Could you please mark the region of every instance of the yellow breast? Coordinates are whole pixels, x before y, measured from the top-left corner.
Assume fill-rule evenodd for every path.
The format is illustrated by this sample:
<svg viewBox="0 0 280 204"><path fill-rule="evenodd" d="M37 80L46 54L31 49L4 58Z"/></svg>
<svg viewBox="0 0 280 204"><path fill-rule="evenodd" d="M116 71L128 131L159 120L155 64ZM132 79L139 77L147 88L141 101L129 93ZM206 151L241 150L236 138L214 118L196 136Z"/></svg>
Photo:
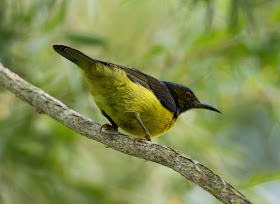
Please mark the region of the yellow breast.
<svg viewBox="0 0 280 204"><path fill-rule="evenodd" d="M174 113L165 108L151 91L141 85L131 81L127 76L123 70L117 68L111 69L101 66L93 70L92 79L87 79L88 82L91 88L91 92L98 107L102 110L122 129L131 134L138 136L146 136L142 128L136 119L135 113L139 114L141 120L149 132L151 136L158 136L164 134L172 128L175 122Z"/></svg>

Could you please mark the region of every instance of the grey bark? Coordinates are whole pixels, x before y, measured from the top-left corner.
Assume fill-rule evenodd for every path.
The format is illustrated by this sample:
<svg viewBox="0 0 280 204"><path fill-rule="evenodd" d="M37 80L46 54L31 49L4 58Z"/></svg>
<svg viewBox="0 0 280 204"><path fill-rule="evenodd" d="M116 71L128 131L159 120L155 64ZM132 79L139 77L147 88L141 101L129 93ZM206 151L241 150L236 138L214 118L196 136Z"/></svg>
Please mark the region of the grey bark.
<svg viewBox="0 0 280 204"><path fill-rule="evenodd" d="M195 183L210 193L223 203L232 204L247 204L251 203L246 197L214 173L208 168L197 161L192 159L188 156L181 153L169 147L156 144L152 142L146 141L137 142L135 146L133 144L134 138L114 131L107 131L100 133L99 130L101 125L89 119L70 109L64 104L40 89L30 84L11 71L5 68L0 63L0 84L13 93L19 98L33 106L37 112L46 114L76 132L91 139L95 140L111 148L123 153L157 163L168 167L179 173L187 179Z"/></svg>

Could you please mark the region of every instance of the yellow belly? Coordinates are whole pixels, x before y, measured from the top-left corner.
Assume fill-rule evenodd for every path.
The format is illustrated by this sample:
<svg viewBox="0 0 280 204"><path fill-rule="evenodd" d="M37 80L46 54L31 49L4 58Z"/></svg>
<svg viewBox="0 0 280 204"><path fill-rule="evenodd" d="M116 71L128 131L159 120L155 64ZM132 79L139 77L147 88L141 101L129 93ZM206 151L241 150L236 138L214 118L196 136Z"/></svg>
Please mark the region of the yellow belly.
<svg viewBox="0 0 280 204"><path fill-rule="evenodd" d="M132 81L126 76L125 72L117 68L111 69L101 66L93 70L92 78L86 78L90 86L92 95L99 109L104 111L121 129L133 135L140 136L145 136L143 129L136 119L135 113L137 113L150 134L152 136L158 136L164 134L172 128L176 119L173 118L173 113L164 107L152 92L144 87Z"/></svg>

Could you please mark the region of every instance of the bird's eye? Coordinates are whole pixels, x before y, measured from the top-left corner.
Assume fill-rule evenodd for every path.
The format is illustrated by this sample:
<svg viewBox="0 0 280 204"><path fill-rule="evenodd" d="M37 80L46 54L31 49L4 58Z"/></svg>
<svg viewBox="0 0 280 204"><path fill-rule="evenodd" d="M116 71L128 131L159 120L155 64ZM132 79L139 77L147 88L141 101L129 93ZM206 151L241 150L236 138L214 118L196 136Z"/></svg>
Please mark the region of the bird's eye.
<svg viewBox="0 0 280 204"><path fill-rule="evenodd" d="M186 97L189 98L193 95L188 91L186 93Z"/></svg>

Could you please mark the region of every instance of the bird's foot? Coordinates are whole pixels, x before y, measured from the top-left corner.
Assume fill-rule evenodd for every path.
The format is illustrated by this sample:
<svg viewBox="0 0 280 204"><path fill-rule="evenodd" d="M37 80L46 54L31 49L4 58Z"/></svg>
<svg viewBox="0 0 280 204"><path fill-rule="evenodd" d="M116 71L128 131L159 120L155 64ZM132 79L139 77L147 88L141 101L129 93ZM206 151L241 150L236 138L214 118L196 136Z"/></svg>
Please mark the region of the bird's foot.
<svg viewBox="0 0 280 204"><path fill-rule="evenodd" d="M145 137L137 136L139 137L135 138L133 143L135 147L135 142L138 141L138 142L144 140L151 141L151 136L150 134L141 120L139 116L139 114L135 113L136 118L139 123L143 129L145 133Z"/></svg>
<svg viewBox="0 0 280 204"><path fill-rule="evenodd" d="M135 138L133 143L134 147L135 145L136 140L137 142L145 140L147 141L151 141L151 137L143 137L139 136Z"/></svg>
<svg viewBox="0 0 280 204"><path fill-rule="evenodd" d="M118 127L113 126L108 124L105 124L101 126L100 129L100 134L103 128L104 128L108 130L111 130L118 131Z"/></svg>

